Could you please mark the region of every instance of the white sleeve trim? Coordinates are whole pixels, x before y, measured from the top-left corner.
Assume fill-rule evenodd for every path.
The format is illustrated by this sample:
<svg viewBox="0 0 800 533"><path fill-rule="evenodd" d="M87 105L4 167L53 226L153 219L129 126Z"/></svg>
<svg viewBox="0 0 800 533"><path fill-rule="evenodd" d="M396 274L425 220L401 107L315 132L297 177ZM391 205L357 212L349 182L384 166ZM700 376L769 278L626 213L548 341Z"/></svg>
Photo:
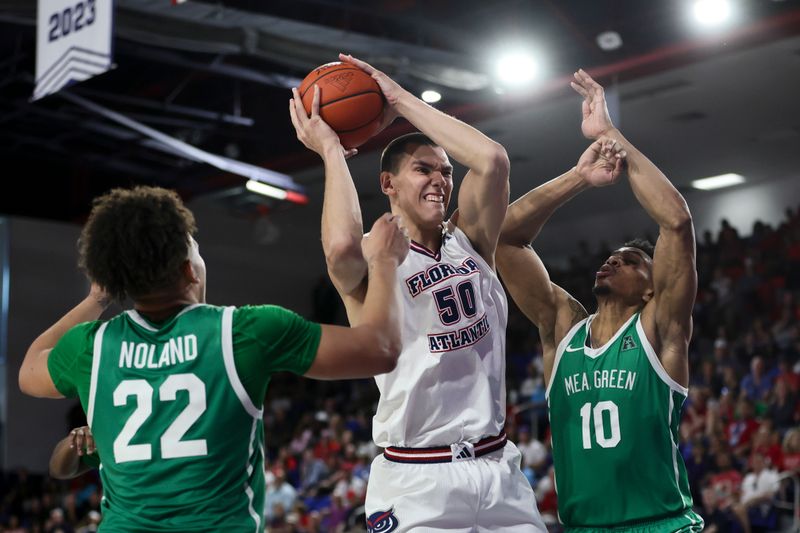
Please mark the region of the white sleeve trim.
<svg viewBox="0 0 800 533"><path fill-rule="evenodd" d="M458 226L454 226L454 231L450 234L458 240L460 245L472 254L474 254L474 259L480 263L482 268L497 278L497 274L494 268L490 267L486 260L474 247L469 238Z"/></svg>
<svg viewBox="0 0 800 533"><path fill-rule="evenodd" d="M667 373L645 334L641 321L641 313L636 322L636 330L644 348L646 354L651 365L660 379L674 391L680 393L685 397L688 396L688 388L683 386L678 383Z"/></svg>
<svg viewBox="0 0 800 533"><path fill-rule="evenodd" d="M234 307L227 307L223 310L221 330L222 329L221 341L224 363L228 378L233 389L246 411L255 418L261 418L263 411L256 408L243 386L236 370L234 359L232 336L232 319Z"/></svg>
<svg viewBox="0 0 800 533"><path fill-rule="evenodd" d="M102 349L102 342L105 330L109 322L104 322L96 332L93 345L92 368L90 379L90 386L87 413L87 424L92 429L93 416L97 389L97 385Z"/></svg>
<svg viewBox="0 0 800 533"><path fill-rule="evenodd" d="M579 328L584 326L584 325L590 317L586 317L574 325L559 343L556 349L555 357L549 381L546 389L545 396L549 401L549 395L557 370L559 364L563 354L567 346Z"/></svg>

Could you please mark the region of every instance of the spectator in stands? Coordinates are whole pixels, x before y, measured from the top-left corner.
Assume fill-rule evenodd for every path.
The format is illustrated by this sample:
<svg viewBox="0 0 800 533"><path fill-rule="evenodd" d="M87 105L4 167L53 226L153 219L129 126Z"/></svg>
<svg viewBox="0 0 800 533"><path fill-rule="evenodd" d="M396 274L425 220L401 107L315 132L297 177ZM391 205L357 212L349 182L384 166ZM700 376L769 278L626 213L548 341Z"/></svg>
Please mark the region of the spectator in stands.
<svg viewBox="0 0 800 533"><path fill-rule="evenodd" d="M776 382L770 396L770 400L766 410L766 416L773 422L776 429L782 434L795 425L800 421L800 408L797 395L789 389L788 380L783 379Z"/></svg>
<svg viewBox="0 0 800 533"><path fill-rule="evenodd" d="M791 472L800 473L800 427L795 427L786 432L783 440L782 453L783 461L782 470Z"/></svg>
<svg viewBox="0 0 800 533"><path fill-rule="evenodd" d="M734 512L742 525L745 533L750 533L755 526L762 531L773 531L776 525L777 517L773 503L774 498L779 489L779 476L777 471L769 462L768 457L759 453L752 455L750 470L742 481L741 496L740 503L733 507Z"/></svg>
<svg viewBox="0 0 800 533"><path fill-rule="evenodd" d="M265 523L272 524L275 517L280 522L285 519L285 515L286 511L292 509L297 496L296 490L286 480L286 475L284 470L280 468L276 468L271 472L272 476L267 473L267 486L265 495L264 508Z"/></svg>
<svg viewBox="0 0 800 533"><path fill-rule="evenodd" d="M752 440L759 426L759 422L755 418L754 406L746 397L742 396L736 404L736 419L730 422L725 429L728 443L736 457L741 460L749 454L752 444Z"/></svg>
<svg viewBox="0 0 800 533"><path fill-rule="evenodd" d="M773 379L765 370L765 365L764 360L761 356L757 356L752 359L750 366L751 370L741 381L741 391L750 400L757 403L766 402L771 391L773 383Z"/></svg>
<svg viewBox="0 0 800 533"><path fill-rule="evenodd" d="M717 453L715 460L716 464L716 472L710 476L709 480L702 490L703 512L706 527L705 533L728 532L734 523L735 517L732 507L739 501L742 479L742 475L733 463L731 454L725 451Z"/></svg>

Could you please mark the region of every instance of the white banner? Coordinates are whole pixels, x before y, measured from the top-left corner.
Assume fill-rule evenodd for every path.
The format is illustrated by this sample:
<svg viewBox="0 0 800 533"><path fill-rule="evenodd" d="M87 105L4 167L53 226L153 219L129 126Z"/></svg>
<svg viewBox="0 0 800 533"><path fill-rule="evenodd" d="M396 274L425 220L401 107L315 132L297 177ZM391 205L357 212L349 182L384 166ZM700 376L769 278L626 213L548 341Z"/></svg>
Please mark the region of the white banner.
<svg viewBox="0 0 800 533"><path fill-rule="evenodd" d="M112 38L113 0L38 0L36 64L36 81L32 100L35 100L56 92L66 85L79 82L104 72L112 67Z"/></svg>

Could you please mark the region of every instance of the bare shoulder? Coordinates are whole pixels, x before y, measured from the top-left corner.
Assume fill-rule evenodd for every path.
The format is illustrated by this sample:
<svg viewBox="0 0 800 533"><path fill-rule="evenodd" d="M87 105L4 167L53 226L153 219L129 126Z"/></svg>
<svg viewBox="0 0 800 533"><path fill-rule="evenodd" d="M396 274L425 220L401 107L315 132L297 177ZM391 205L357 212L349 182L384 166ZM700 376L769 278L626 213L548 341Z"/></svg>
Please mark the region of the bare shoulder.
<svg viewBox="0 0 800 533"><path fill-rule="evenodd" d="M581 303L560 286L553 284L556 295L557 314L556 319L554 337L555 344L557 345L569 331L577 324L589 316L589 314Z"/></svg>

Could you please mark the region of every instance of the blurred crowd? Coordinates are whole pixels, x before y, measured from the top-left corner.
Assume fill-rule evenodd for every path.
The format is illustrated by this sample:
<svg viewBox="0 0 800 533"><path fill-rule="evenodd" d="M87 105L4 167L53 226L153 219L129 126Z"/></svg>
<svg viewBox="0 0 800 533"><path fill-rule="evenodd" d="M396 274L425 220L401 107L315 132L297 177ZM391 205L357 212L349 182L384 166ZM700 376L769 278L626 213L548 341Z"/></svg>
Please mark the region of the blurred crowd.
<svg viewBox="0 0 800 533"><path fill-rule="evenodd" d="M742 236L724 219L718 232L698 235L697 258L699 289L694 311L694 334L690 349L690 392L682 413L680 449L686 463L696 510L705 518L707 531L774 531L791 516L791 506L796 490L791 473L800 470L800 212L787 208L783 222L776 227L756 221L749 236ZM371 460L380 452L371 441L371 419L378 397L374 381L318 382L287 375L274 378L265 406L267 481L265 523L273 533L299 533L364 531L363 504ZM536 331L511 303L507 348L507 433L522 451L523 469L535 491L541 513L554 532L559 529L556 516L557 498L553 480L541 352ZM95 531L99 518L101 487L96 471L63 483L20 470L3 475L0 521L5 532L62 532ZM575 254L563 268L549 266L552 278L592 310L594 305L591 289L595 273L613 247L603 242L595 249L581 241ZM324 278L313 290L315 321L342 323L344 319L336 292Z"/></svg>

